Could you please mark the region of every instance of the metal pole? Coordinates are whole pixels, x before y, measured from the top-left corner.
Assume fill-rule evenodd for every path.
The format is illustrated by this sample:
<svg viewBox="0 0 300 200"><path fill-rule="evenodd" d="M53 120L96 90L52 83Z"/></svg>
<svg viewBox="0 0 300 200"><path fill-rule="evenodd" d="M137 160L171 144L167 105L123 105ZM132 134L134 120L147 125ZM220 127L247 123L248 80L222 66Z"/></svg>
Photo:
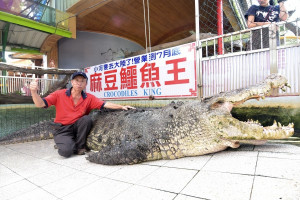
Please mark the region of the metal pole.
<svg viewBox="0 0 300 200"><path fill-rule="evenodd" d="M202 84L202 72L201 61L202 49L200 43L200 35L199 14L199 0L195 0L195 20L196 38L196 64L197 82L197 87L198 99L199 97L200 101L203 96L202 89L203 89Z"/></svg>
<svg viewBox="0 0 300 200"><path fill-rule="evenodd" d="M223 0L217 0L217 27L218 35L223 35ZM223 53L223 38L221 37L219 38L218 39L218 55L222 55Z"/></svg>

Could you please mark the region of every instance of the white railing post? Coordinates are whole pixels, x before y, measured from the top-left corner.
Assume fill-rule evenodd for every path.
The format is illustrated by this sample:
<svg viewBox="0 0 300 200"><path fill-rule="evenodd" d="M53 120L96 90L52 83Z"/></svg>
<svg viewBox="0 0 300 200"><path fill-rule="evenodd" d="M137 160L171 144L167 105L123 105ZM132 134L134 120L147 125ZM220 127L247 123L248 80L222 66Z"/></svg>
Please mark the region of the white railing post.
<svg viewBox="0 0 300 200"><path fill-rule="evenodd" d="M277 29L276 31L277 27L276 24L272 23L269 28L269 39L270 57L270 73L278 73L277 60L277 35L276 37Z"/></svg>
<svg viewBox="0 0 300 200"><path fill-rule="evenodd" d="M46 63L48 63L47 59L47 55L43 55L43 68L46 69L48 68L48 64ZM44 77L46 79L48 79L48 74L45 74Z"/></svg>

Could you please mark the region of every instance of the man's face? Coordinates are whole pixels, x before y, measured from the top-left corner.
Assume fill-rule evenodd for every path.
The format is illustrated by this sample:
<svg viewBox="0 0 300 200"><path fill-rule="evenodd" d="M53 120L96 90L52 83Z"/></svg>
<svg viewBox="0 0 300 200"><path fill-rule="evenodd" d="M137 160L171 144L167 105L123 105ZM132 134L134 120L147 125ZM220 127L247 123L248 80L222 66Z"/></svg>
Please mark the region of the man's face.
<svg viewBox="0 0 300 200"><path fill-rule="evenodd" d="M80 76L76 76L72 81L71 79L71 83L74 89L77 90L81 90L81 91L85 89L87 84L87 79L86 79L82 76L78 75Z"/></svg>
<svg viewBox="0 0 300 200"><path fill-rule="evenodd" d="M268 6L269 4L269 0L258 0L258 2L260 5L261 6Z"/></svg>

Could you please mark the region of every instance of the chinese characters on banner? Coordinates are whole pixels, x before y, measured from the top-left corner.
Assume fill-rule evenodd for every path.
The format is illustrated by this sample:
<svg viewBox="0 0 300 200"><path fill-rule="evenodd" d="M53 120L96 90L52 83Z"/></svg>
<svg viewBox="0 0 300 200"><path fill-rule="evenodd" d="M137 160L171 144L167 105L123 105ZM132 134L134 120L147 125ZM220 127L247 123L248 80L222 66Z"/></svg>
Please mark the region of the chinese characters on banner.
<svg viewBox="0 0 300 200"><path fill-rule="evenodd" d="M149 96L153 96L157 99L161 98L188 97L197 97L196 78L196 59L195 42L187 44L133 57L85 68L85 71L89 78L88 84L86 90L101 99L138 99L149 98Z"/></svg>

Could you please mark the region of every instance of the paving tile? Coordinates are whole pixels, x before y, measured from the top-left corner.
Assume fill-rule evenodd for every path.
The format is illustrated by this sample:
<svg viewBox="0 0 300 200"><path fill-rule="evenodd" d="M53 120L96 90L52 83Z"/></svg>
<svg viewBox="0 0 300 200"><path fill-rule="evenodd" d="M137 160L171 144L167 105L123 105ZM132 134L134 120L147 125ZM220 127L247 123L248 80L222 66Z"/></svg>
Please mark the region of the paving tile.
<svg viewBox="0 0 300 200"><path fill-rule="evenodd" d="M295 181L291 180L279 179L275 178L263 177L256 176L254 182L253 189L251 197L251 200L282 200L299 200L300 198L300 184Z"/></svg>
<svg viewBox="0 0 300 200"><path fill-rule="evenodd" d="M0 164L0 188L4 186L8 185L12 183L17 182L23 179L23 177L17 174L9 169L5 167Z"/></svg>
<svg viewBox="0 0 300 200"><path fill-rule="evenodd" d="M242 156L253 157L257 157L258 153L259 152L253 151L224 151L216 153L215 152L214 156L217 156L215 155L220 156L218 155L226 157L237 156Z"/></svg>
<svg viewBox="0 0 300 200"><path fill-rule="evenodd" d="M43 140L30 142L31 145L42 148L46 147L50 147L53 148L55 143L54 140L55 139L46 139L48 140Z"/></svg>
<svg viewBox="0 0 300 200"><path fill-rule="evenodd" d="M222 152L213 156L204 167L203 170L214 171L233 173L245 174L254 175L257 158L257 152L244 152L238 151L240 152Z"/></svg>
<svg viewBox="0 0 300 200"><path fill-rule="evenodd" d="M23 142L25 143L20 143L10 144L4 145L5 147L11 149L15 151L20 151L25 149L30 148L31 144L30 143L32 142Z"/></svg>
<svg viewBox="0 0 300 200"><path fill-rule="evenodd" d="M130 184L121 182L107 179L106 178L102 178L102 179L96 181L84 187L82 187L74 192L62 198L62 200L75 200L90 199L94 199L109 200L116 196L131 186L133 186Z"/></svg>
<svg viewBox="0 0 300 200"><path fill-rule="evenodd" d="M154 189L144 187L135 185L126 190L114 198L112 199L115 200L131 200L135 199L142 200L173 200L176 195L175 193L172 193Z"/></svg>
<svg viewBox="0 0 300 200"><path fill-rule="evenodd" d="M169 161L164 164L164 166L171 167L187 169L192 169L199 170L203 168L203 167L208 161L212 156L213 155L205 155L201 156L193 157L188 157L172 160Z"/></svg>
<svg viewBox="0 0 300 200"><path fill-rule="evenodd" d="M8 148L4 148L0 153L0 163L5 164L3 165L10 166L8 165L13 164L15 163L11 160L13 159L22 157L25 154L20 154L20 153ZM33 157L30 157L27 155L25 155L29 157L26 158L32 158L33 160ZM17 159L15 160L19 160L21 159Z"/></svg>
<svg viewBox="0 0 300 200"><path fill-rule="evenodd" d="M56 196L60 198L65 196L77 190L86 186L99 179L99 177L83 172L78 172L71 175L54 182L53 182L42 187L43 189Z"/></svg>
<svg viewBox="0 0 300 200"><path fill-rule="evenodd" d="M57 200L58 198L47 192L40 188L38 188L33 190L20 195L12 199L13 200Z"/></svg>
<svg viewBox="0 0 300 200"><path fill-rule="evenodd" d="M152 188L159 189L172 192L179 193L193 177L197 172L196 170L192 170L180 169L164 167L161 167L155 171L149 176L146 177L136 184Z"/></svg>
<svg viewBox="0 0 300 200"><path fill-rule="evenodd" d="M154 160L156 161L151 161L140 163L143 165L148 165L161 166L165 165L169 160Z"/></svg>
<svg viewBox="0 0 300 200"><path fill-rule="evenodd" d="M33 142L0 146L0 199L31 199L41 199L45 200L60 199L100 199L152 199L197 200L201 199L218 200L250 199L252 183L254 182L251 200L272 199L300 200L299 190L300 178L300 147L292 145L270 143L259 146L244 145L237 150L231 149L213 154L195 157L190 157L174 160L162 160L147 162L135 165L127 165L109 166L92 163L86 160L84 156L76 156L66 159L57 154L57 150L53 148L54 143L53 139ZM256 175L255 180L252 173L257 159Z"/></svg>
<svg viewBox="0 0 300 200"><path fill-rule="evenodd" d="M22 154L29 155L36 158L46 159L50 159L50 158L58 155L57 150L56 150L53 148L54 144L53 140L41 140L43 141L38 141L22 143L5 145L6 149L18 154ZM3 155L8 153L6 152ZM1 163L1 159L0 161Z"/></svg>
<svg viewBox="0 0 300 200"><path fill-rule="evenodd" d="M41 141L37 141L28 143L26 143L26 148L19 147L19 145L18 148L11 146L11 150L12 149L21 153L22 153L33 156L34 157L44 159L50 159L53 157L59 156L58 155L57 150L53 147L55 142L44 140Z"/></svg>
<svg viewBox="0 0 300 200"><path fill-rule="evenodd" d="M90 165L87 169L83 169L82 171L102 177L108 176L110 174L121 169L122 169L123 165L113 165L115 166L104 165L93 163L88 164Z"/></svg>
<svg viewBox="0 0 300 200"><path fill-rule="evenodd" d="M50 159L47 159L50 161L56 163L60 165L65 166L76 169L80 170L84 170L90 167L91 165L91 161L90 163L87 159L86 161L85 155L74 155L69 158L65 158L57 154L57 157L54 157Z"/></svg>
<svg viewBox="0 0 300 200"><path fill-rule="evenodd" d="M289 179L294 179L299 181L300 183L300 160L296 160L286 159L277 158L259 157L258 160L256 172L256 175L275 177Z"/></svg>
<svg viewBox="0 0 300 200"><path fill-rule="evenodd" d="M21 180L21 181L16 182L0 188L0 198L1 200L5 200L10 199L22 194L33 190L37 188L35 185L25 180Z"/></svg>
<svg viewBox="0 0 300 200"><path fill-rule="evenodd" d="M259 151L276 152L291 153L296 154L300 154L300 147L295 145L286 144L282 144L266 143L267 144L256 146L255 147L254 151Z"/></svg>
<svg viewBox="0 0 300 200"><path fill-rule="evenodd" d="M180 194L179 195L178 194L174 200L208 200L206 199L198 198L184 195Z"/></svg>
<svg viewBox="0 0 300 200"><path fill-rule="evenodd" d="M43 160L24 154L15 152L16 153L10 153L6 155L2 156L4 157L1 162L2 164L13 171L14 171L18 174L23 177L28 177L47 171L56 167L57 167L57 165L53 163ZM9 160L7 157L5 156L9 156Z"/></svg>
<svg viewBox="0 0 300 200"><path fill-rule="evenodd" d="M124 166L123 168L119 170L114 172L107 176L108 178L125 182L134 184L138 182L140 180L152 173L160 167L156 166L138 165L127 165L129 166Z"/></svg>
<svg viewBox="0 0 300 200"><path fill-rule="evenodd" d="M26 178L29 177L45 172L46 172L52 169L60 167L59 165L46 161L37 159L29 162L25 162L24 164L19 166L13 169L17 172L17 173Z"/></svg>
<svg viewBox="0 0 300 200"><path fill-rule="evenodd" d="M200 171L193 179L183 190L181 194L207 199L218 200L249 200L250 196L253 179L253 176L216 172L204 171Z"/></svg>
<svg viewBox="0 0 300 200"><path fill-rule="evenodd" d="M300 154L289 153L275 152L259 152L259 156L262 157L277 158L282 158L294 160L300 160Z"/></svg>
<svg viewBox="0 0 300 200"><path fill-rule="evenodd" d="M51 183L57 181L77 172L78 172L78 170L63 166L57 166L51 170L35 175L27 178L29 181L39 186L43 186Z"/></svg>

